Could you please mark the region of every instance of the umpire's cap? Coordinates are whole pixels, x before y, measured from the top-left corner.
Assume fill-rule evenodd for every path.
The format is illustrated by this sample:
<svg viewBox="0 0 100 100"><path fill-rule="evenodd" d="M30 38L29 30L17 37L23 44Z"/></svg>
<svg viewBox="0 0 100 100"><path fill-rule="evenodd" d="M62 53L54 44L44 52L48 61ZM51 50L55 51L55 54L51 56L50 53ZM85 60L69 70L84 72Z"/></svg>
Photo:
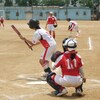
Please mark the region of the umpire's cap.
<svg viewBox="0 0 100 100"><path fill-rule="evenodd" d="M35 28L39 27L39 20L34 19L30 19L28 23L26 24L28 24L30 28Z"/></svg>

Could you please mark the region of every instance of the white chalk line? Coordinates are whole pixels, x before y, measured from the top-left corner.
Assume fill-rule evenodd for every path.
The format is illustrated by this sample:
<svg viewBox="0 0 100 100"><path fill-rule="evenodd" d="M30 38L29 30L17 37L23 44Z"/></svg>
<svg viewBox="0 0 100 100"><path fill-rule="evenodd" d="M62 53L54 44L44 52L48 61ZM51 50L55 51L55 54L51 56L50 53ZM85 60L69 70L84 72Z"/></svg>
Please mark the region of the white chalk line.
<svg viewBox="0 0 100 100"><path fill-rule="evenodd" d="M85 49L87 48L83 49L79 49L77 50L83 51L92 50L92 43L90 35L88 38L88 42L89 48Z"/></svg>
<svg viewBox="0 0 100 100"><path fill-rule="evenodd" d="M96 83L100 83L100 80L92 79L88 79L88 81L95 82Z"/></svg>
<svg viewBox="0 0 100 100"><path fill-rule="evenodd" d="M12 96L7 94L0 94L0 96L4 97L4 98L7 98L8 100L19 100L20 99L20 100L25 98L31 98L37 95L36 95L45 94L49 93L49 91L45 91L45 92L32 93L32 94L23 94L23 95ZM99 88L100 87L100 80L96 80L96 79L87 79L88 82L91 82L91 84L90 83L88 84L89 86L85 86L85 88L90 89L92 87L92 88L97 88L98 87ZM16 82L16 83L14 83L12 81L10 82L13 85L17 87L21 87L21 88L32 88L32 85L34 85L35 81L31 81L29 84L28 82L25 82L25 84L20 84ZM6 83L10 81L0 80L0 83L4 84L3 83ZM41 83L41 82L44 82L44 81L37 81ZM47 83L45 82L45 84ZM25 75L25 74L24 74ZM27 74L26 75L27 75ZM28 74L29 75L29 74ZM38 84L38 83L37 83ZM43 84L44 84L44 83ZM99 86L99 87L98 86Z"/></svg>
<svg viewBox="0 0 100 100"><path fill-rule="evenodd" d="M32 74L21 74L17 75L17 79L18 78L22 79L31 78L29 79L34 78L34 76L37 76L41 73L36 73Z"/></svg>
<svg viewBox="0 0 100 100"><path fill-rule="evenodd" d="M32 81L30 82L25 83L28 85L33 85L38 84L36 85L45 84L48 82L42 80L36 79L38 78L32 77L35 75L25 74L21 74L17 76L19 79L23 79L24 81L24 79L28 81ZM35 77L37 74L36 72Z"/></svg>
<svg viewBox="0 0 100 100"><path fill-rule="evenodd" d="M40 92L32 94L30 94L20 95L19 98L25 98L27 97L31 98L37 95L43 94L47 94L48 92L49 91L45 92Z"/></svg>
<svg viewBox="0 0 100 100"><path fill-rule="evenodd" d="M0 52L0 55L26 55L26 53L18 53L14 52L10 53Z"/></svg>
<svg viewBox="0 0 100 100"><path fill-rule="evenodd" d="M31 88L31 86L21 84L17 83L13 83L12 85L17 87L26 88Z"/></svg>
<svg viewBox="0 0 100 100"><path fill-rule="evenodd" d="M88 51L90 49L86 48L88 49L77 49L80 51Z"/></svg>
<svg viewBox="0 0 100 100"><path fill-rule="evenodd" d="M44 81L34 81L32 82L28 82L25 84L29 85L33 85L38 84L36 85L45 84L48 82Z"/></svg>
<svg viewBox="0 0 100 100"><path fill-rule="evenodd" d="M0 94L0 96L7 98L7 100L20 100L26 98L31 98L37 95L50 93L48 92L39 92L37 93L29 94L25 94L17 96L12 96L5 94Z"/></svg>
<svg viewBox="0 0 100 100"><path fill-rule="evenodd" d="M11 83L12 86L14 86L22 88L28 88L32 89L33 85L32 87L33 84L39 84L37 85L44 84L44 82L45 82L46 85L46 81L42 81L34 82L27 82L24 84L20 84L16 82L12 83L14 82L10 81L0 80L0 86L2 82L2 84L6 83L4 84ZM49 92L46 92L46 89L45 92L41 92L30 94L24 94L26 95L22 94L24 95L13 96L6 94L0 94L0 96L5 98L9 100L18 100L26 98L30 98L40 94L45 94ZM36 89L40 89L37 87L33 88Z"/></svg>
<svg viewBox="0 0 100 100"><path fill-rule="evenodd" d="M89 48L85 48L84 50L84 48L80 48L77 50L82 51L92 50L92 43L90 35L88 38L88 42ZM0 52L0 55L26 55L26 53L21 52L17 53L19 52L13 52L9 53L5 52Z"/></svg>
<svg viewBox="0 0 100 100"><path fill-rule="evenodd" d="M10 53L0 52L1 57L3 55L4 56L5 54L5 56L9 55L13 56L14 55L28 55L25 53L15 53L17 52ZM81 51L85 51L92 50L92 47L91 49L89 45L89 50L88 48L84 49L81 49L81 48L77 50Z"/></svg>
<svg viewBox="0 0 100 100"><path fill-rule="evenodd" d="M7 82L6 80L0 80L0 83L3 84Z"/></svg>
<svg viewBox="0 0 100 100"><path fill-rule="evenodd" d="M92 50L92 42L90 36L88 37L89 49L90 50Z"/></svg>
<svg viewBox="0 0 100 100"><path fill-rule="evenodd" d="M19 96L10 96L5 94L0 94L0 96L6 97L7 99L9 99L9 100L18 100L18 99L22 99L27 97L30 97L30 98L36 95L48 93L47 92L34 93L34 94L25 94L25 95L19 95ZM32 81L32 82L26 82L26 84L24 85L23 84L19 84L19 83L12 83L12 85L16 86L16 87L21 87L21 88L31 88L32 87L32 85L35 85L35 84L46 84L46 82L45 81L38 81L37 80L35 81L34 82ZM96 79L87 79L89 81L93 83L96 83L96 84L91 84L91 85L89 85L89 87L86 87L86 88L91 88L91 87L94 87L94 88L100 86L100 80L96 80ZM91 43L91 38L90 37L88 38L89 49L78 49L78 50L92 50L92 43ZM24 54L24 53L7 53L8 55L17 55L17 54ZM8 82L4 80L0 80L0 83L4 84ZM5 54L6 55L6 53L0 53L0 55L4 55ZM25 79L25 76L23 74L22 77L23 79ZM27 80L32 78L27 78ZM30 85L31 85L31 86Z"/></svg>
<svg viewBox="0 0 100 100"><path fill-rule="evenodd" d="M33 80L35 84L35 80L37 83L40 81L41 83L44 82L43 84L46 82L44 81L39 80L35 77L33 76L35 75L36 76L40 74L38 73L35 74L20 74L16 76L20 79L26 79L28 81L32 81ZM89 81L96 83L100 83L100 80L92 79L86 79ZM60 69L56 70L59 71L60 71ZM52 64L53 65L54 65L53 61Z"/></svg>

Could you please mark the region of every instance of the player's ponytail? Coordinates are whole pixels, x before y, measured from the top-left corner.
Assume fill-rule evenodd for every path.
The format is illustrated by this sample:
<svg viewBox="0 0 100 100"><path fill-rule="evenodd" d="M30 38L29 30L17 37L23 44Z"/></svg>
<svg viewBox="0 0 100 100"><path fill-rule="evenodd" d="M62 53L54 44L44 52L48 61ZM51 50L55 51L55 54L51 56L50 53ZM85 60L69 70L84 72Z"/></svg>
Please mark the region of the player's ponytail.
<svg viewBox="0 0 100 100"><path fill-rule="evenodd" d="M72 53L70 56L71 60L73 60L75 58L76 54L77 53Z"/></svg>

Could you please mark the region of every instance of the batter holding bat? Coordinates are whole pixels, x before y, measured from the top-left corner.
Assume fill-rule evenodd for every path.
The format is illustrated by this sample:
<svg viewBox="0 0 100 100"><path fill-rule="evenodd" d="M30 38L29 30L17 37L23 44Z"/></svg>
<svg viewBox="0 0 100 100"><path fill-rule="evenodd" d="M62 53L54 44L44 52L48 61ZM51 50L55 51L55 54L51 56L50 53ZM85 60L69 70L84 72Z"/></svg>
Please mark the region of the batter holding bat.
<svg viewBox="0 0 100 100"><path fill-rule="evenodd" d="M30 44L31 47L36 45L40 43L41 43L44 48L44 50L41 55L40 58L40 60L39 61L44 70L45 74L42 76L45 77L47 76L47 74L51 73L51 70L49 66L49 61L53 53L55 52L56 48L56 42L52 36L45 30L38 25L40 24L38 20L32 19L30 19L28 23L30 29L36 30L35 31L33 35L32 41L29 40L22 36L20 38L25 41L29 44Z"/></svg>
<svg viewBox="0 0 100 100"><path fill-rule="evenodd" d="M11 25L11 26L13 29L21 39L22 35L14 25ZM32 48L27 41L24 40L24 41L28 47L32 50L34 50Z"/></svg>

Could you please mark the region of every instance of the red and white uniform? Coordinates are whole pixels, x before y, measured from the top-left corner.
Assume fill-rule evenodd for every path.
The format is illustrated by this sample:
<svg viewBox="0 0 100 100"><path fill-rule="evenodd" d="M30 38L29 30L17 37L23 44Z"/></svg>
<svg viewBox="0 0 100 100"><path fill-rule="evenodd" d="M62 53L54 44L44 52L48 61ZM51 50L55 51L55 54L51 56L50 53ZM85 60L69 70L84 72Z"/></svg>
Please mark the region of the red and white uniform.
<svg viewBox="0 0 100 100"><path fill-rule="evenodd" d="M70 27L69 31L74 31L72 30L78 31L78 23L75 21L69 21L69 25Z"/></svg>
<svg viewBox="0 0 100 100"><path fill-rule="evenodd" d="M38 42L40 42L43 46L45 49L43 53L41 55L40 59L46 60L50 60L51 56L54 52L56 49L56 42L50 34L49 36L49 33L45 30L41 28L42 29L37 29L34 34L33 36L32 43L35 44Z"/></svg>
<svg viewBox="0 0 100 100"><path fill-rule="evenodd" d="M66 87L76 87L82 84L82 78L81 78L79 70L80 70L80 69L83 65L83 63L80 56L77 54L76 55L74 59L72 61L70 58L70 53L66 53L58 57L56 61L54 66L57 67L61 66L59 67L61 67L62 76L60 75L56 75L54 79L57 84L58 82L58 84L63 86Z"/></svg>
<svg viewBox="0 0 100 100"><path fill-rule="evenodd" d="M53 31L54 30L54 26L53 25L55 24L56 20L57 20L55 16L49 16L47 19L47 23L49 31Z"/></svg>
<svg viewBox="0 0 100 100"><path fill-rule="evenodd" d="M0 18L0 22L3 23L4 22L4 18Z"/></svg>

